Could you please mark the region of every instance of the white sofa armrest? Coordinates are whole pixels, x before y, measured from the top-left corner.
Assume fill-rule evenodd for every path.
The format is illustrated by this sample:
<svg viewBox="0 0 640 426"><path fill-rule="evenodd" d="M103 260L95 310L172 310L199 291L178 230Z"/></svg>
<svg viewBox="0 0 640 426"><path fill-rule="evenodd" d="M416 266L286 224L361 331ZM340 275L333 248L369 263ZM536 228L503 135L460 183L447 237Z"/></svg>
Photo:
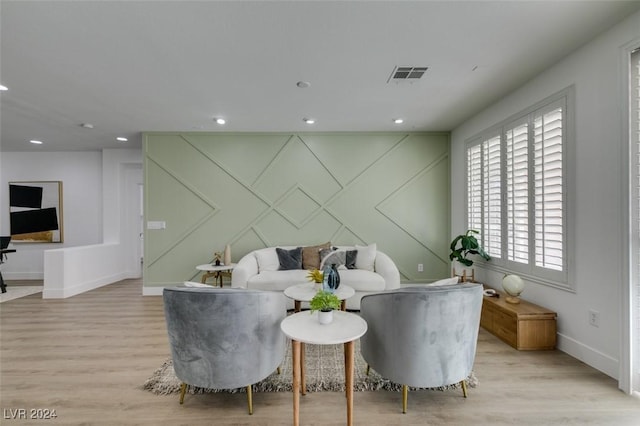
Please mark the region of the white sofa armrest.
<svg viewBox="0 0 640 426"><path fill-rule="evenodd" d="M383 277L385 281L385 289L387 290L400 288L400 275L396 265L390 257L381 251L377 251L374 266L375 271Z"/></svg>
<svg viewBox="0 0 640 426"><path fill-rule="evenodd" d="M239 260L232 273L231 282L231 288L247 288L247 283L250 277L258 274L258 264L254 251L248 253Z"/></svg>

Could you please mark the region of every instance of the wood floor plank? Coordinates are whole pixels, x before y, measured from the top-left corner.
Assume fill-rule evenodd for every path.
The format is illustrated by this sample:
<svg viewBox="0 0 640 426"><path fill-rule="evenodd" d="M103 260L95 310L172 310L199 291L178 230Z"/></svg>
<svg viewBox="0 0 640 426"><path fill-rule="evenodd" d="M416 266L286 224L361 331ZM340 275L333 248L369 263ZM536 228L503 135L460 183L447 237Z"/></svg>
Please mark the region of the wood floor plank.
<svg viewBox="0 0 640 426"><path fill-rule="evenodd" d="M184 406L178 405L178 395L159 396L143 390L142 384L169 354L161 297L142 297L141 280L127 280L63 300L43 300L40 295L33 295L0 304L0 424L126 425L287 425L292 421L292 395L288 393L254 393L254 415L247 415L245 394L186 395ZM480 332L475 369L479 387L469 389L469 398L464 399L459 391L429 391L409 392L408 414L401 414L401 392L354 392L354 423L362 425L470 425L640 425L640 400L625 395L617 389L616 381L560 351L518 352L485 331ZM344 425L346 417L344 394L339 392L309 393L301 398L300 417L303 425ZM6 417L20 408L28 409L56 409L57 418L52 420L14 420ZM40 285L30 281L9 283L9 285Z"/></svg>

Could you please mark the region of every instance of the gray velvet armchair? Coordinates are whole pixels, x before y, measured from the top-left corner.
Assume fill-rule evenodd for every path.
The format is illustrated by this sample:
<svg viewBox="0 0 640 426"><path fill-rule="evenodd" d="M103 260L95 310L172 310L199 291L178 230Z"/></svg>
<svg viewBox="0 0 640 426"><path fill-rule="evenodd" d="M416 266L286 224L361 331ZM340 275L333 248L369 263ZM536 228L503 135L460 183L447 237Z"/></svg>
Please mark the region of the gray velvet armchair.
<svg viewBox="0 0 640 426"><path fill-rule="evenodd" d="M190 288L175 287L163 289L164 309L175 375L182 381L179 403L183 403L187 385L213 389L232 389L246 387L249 415L253 413L251 385L264 379L276 370L284 359L285 349L285 337L280 328L280 323L286 316L285 299L282 293L253 290Z"/></svg>
<svg viewBox="0 0 640 426"><path fill-rule="evenodd" d="M410 287L364 296L361 302L361 316L367 321L368 331L361 339L361 352L368 365L388 380L403 385L403 414L407 410L408 387L437 387L460 383L466 398L466 379L470 374L474 364L484 288L479 284L458 285L435 287Z"/></svg>

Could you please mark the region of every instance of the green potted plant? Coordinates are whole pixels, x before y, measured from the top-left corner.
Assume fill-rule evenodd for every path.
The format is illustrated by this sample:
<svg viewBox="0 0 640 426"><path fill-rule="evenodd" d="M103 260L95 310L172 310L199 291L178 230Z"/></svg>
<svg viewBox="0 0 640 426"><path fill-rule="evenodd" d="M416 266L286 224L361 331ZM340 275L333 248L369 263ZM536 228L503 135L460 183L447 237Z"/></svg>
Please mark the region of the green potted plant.
<svg viewBox="0 0 640 426"><path fill-rule="evenodd" d="M471 267L473 265L474 261L466 256L473 255L477 255L486 260L491 260L490 256L484 250L473 234L479 234L478 230L468 229L465 234L459 235L452 240L450 248L451 252L449 256L450 260L454 260L467 267ZM463 282L466 281L466 269L461 276ZM471 277L471 281L474 281L474 273L472 268ZM452 275L457 276L454 266Z"/></svg>
<svg viewBox="0 0 640 426"><path fill-rule="evenodd" d="M341 303L340 299L333 293L322 291L318 291L315 296L311 299L310 304L311 313L318 310L318 321L322 324L327 324L331 322L333 318L333 310L340 309Z"/></svg>

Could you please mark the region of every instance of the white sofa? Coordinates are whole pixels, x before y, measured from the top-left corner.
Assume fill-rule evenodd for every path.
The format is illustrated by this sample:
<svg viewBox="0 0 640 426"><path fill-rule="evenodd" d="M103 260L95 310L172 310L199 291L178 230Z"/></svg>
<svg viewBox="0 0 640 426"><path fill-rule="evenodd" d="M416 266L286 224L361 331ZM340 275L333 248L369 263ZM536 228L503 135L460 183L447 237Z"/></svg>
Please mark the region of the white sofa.
<svg viewBox="0 0 640 426"><path fill-rule="evenodd" d="M231 286L235 288L244 288L260 290L283 291L290 286L309 282L307 275L310 270L304 269L280 270L275 246L251 251L239 260L232 273ZM364 265L356 259L356 267L363 266L368 269L347 269L343 266L338 269L341 278L340 285L347 285L355 289L355 295L347 300L347 309L360 310L360 300L364 295L392 289L400 288L400 275L395 263L384 253L376 249L373 244L374 255L371 266ZM356 250L352 247L338 246L338 250ZM280 246L280 248L288 250L297 248L295 246ZM371 245L367 247L355 246L362 250L371 249ZM289 309L293 308L293 301L289 300Z"/></svg>

